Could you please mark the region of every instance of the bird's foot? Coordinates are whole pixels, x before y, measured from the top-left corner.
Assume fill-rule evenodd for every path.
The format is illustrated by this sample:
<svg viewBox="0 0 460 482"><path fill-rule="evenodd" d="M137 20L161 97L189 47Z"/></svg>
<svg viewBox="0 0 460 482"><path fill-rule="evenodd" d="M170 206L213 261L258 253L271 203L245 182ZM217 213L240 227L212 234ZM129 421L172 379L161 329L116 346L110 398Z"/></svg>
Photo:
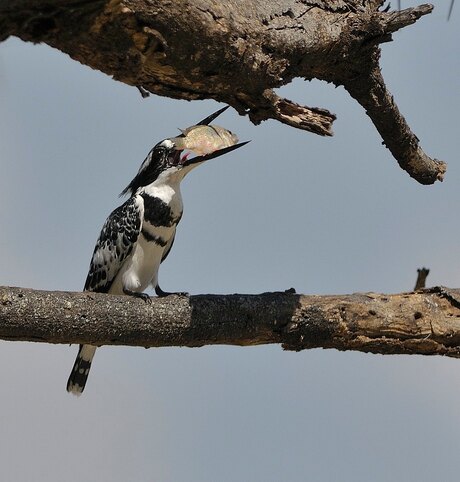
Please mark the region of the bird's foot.
<svg viewBox="0 0 460 482"><path fill-rule="evenodd" d="M140 292L136 292L126 289L123 290L126 295L131 296L142 299L143 300L147 303L151 303L151 299L149 295L146 293Z"/></svg>
<svg viewBox="0 0 460 482"><path fill-rule="evenodd" d="M155 288L155 293L156 293L158 297L164 297L172 295L185 296L189 296L189 293L185 292L167 292L163 291L158 285Z"/></svg>

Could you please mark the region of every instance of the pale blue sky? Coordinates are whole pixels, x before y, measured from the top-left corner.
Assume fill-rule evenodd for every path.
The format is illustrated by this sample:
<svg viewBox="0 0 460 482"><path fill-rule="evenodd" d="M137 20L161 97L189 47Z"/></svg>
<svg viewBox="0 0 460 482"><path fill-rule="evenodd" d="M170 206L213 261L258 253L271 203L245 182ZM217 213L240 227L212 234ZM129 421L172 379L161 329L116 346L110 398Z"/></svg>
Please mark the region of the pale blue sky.
<svg viewBox="0 0 460 482"><path fill-rule="evenodd" d="M319 350L285 354L278 345L251 348L221 347L151 349L108 347L98 350L85 394L78 399L66 394L65 385L77 347L1 342L0 347L0 378L3 388L0 406L0 479L7 481L157 481L161 482L268 481L457 481L460 425L460 361L440 358L398 356L390 357ZM445 183L422 187L400 170L362 109L342 89L318 82L295 81L281 92L296 102L328 108L338 115L333 139L322 138L269 121L255 127L230 108L218 122L251 142L247 147L198 168L183 183L185 210L172 253L159 272L162 289L206 293L259 292L291 288L307 293L396 292L412 289L418 266L430 266L429 283L460 287L460 225L453 217L460 202L458 146L460 16L455 8L450 22L446 22L448 3L440 2L434 13L394 36L395 42L383 45L382 63L387 84L428 154L449 162ZM56 50L11 39L0 46L0 283L41 289L81 290L94 244L106 215L121 202L117 196L136 172L151 146L221 107L212 101L190 103L154 97L142 99L138 91L73 61Z"/></svg>

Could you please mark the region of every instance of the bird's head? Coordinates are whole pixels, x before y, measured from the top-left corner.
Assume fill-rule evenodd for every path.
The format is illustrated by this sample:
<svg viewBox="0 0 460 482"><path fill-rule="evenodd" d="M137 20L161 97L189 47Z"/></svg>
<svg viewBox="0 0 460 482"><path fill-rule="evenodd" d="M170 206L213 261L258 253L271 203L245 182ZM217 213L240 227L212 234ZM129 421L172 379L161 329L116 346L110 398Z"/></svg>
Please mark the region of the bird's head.
<svg viewBox="0 0 460 482"><path fill-rule="evenodd" d="M122 191L121 195L131 192L132 195L140 188L148 185L162 178L166 183L170 179L175 178L180 181L183 177L195 167L209 160L220 156L236 149L246 144L247 142L237 144L217 150L211 153L190 158L191 152L183 148L183 143L179 142L181 136L173 138L165 139L156 144L149 153L143 162L137 174L127 187ZM227 106L203 120L198 125L207 125L216 117L227 108Z"/></svg>

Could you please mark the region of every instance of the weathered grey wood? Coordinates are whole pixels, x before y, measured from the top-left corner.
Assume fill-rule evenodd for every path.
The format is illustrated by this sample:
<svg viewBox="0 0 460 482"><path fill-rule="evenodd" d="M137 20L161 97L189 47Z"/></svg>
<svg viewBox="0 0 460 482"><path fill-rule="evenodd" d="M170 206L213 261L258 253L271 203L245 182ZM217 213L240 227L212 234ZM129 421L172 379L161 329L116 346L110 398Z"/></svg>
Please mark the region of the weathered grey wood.
<svg viewBox="0 0 460 482"><path fill-rule="evenodd" d="M424 153L385 85L379 67L380 43L390 41L393 33L432 11L430 4L395 12L378 11L384 2L379 0L278 0L274 1L256 0L198 0L177 2L169 0L0 0L0 41L14 35L27 41L44 42L67 53L76 60L104 72L118 80L156 94L188 100L210 98L229 104L256 123L272 118L292 126L322 135L332 135L332 126L335 116L324 109L302 106L276 95L274 89L287 84L297 76L308 80L316 78L344 86L365 109L400 166L420 183L430 184L443 179L446 163L431 158Z"/></svg>
<svg viewBox="0 0 460 482"><path fill-rule="evenodd" d="M439 287L417 292L388 295L372 293L327 296L301 295L290 293L266 293L258 295L203 295L187 297L174 295L161 299L153 298L150 304L134 298L93 293L47 292L20 288L0 287L0 339L57 343L89 343L99 345L127 345L148 347L171 346L186 346L193 347L211 344L252 345L278 343L288 350L300 350L319 347L387 354L401 353L460 357L460 291Z"/></svg>

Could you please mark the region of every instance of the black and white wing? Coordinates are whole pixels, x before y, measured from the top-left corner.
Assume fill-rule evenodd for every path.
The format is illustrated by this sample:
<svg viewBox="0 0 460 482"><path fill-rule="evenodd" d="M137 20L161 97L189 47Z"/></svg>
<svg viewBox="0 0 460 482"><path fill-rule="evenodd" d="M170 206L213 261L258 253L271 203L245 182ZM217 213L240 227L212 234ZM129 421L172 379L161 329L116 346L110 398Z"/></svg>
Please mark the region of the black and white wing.
<svg viewBox="0 0 460 482"><path fill-rule="evenodd" d="M161 263L166 259L173 245L175 237L175 232L174 235L168 240L162 255Z"/></svg>
<svg viewBox="0 0 460 482"><path fill-rule="evenodd" d="M87 278L85 283L84 290L107 293L124 262L131 252L137 240L141 230L142 218L141 208L135 197L131 197L126 202L111 213L104 224L94 250Z"/></svg>

